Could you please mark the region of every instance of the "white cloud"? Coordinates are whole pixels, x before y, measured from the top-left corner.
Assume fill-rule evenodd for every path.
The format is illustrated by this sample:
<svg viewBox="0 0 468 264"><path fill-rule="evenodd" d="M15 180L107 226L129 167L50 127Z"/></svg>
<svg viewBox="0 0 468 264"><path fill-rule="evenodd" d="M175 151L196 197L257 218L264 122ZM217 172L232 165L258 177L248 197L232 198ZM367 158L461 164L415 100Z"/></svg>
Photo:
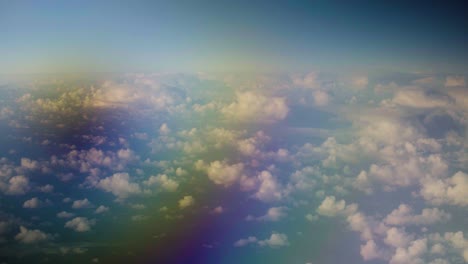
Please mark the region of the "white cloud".
<svg viewBox="0 0 468 264"><path fill-rule="evenodd" d="M31 244L36 243L47 240L51 237L47 234L37 229L33 230L28 229L24 226L20 226L20 233L19 233L15 236L15 240L25 244Z"/></svg>
<svg viewBox="0 0 468 264"><path fill-rule="evenodd" d="M123 199L133 194L138 194L142 192L138 184L129 181L130 178L128 173L116 173L111 176L100 180L97 185L98 188L102 189L107 192L110 192L119 198Z"/></svg>
<svg viewBox="0 0 468 264"><path fill-rule="evenodd" d="M360 249L360 253L364 260L367 261L375 259L378 259L383 257L382 254L378 248L374 240L368 240L365 245L361 245Z"/></svg>
<svg viewBox="0 0 468 264"><path fill-rule="evenodd" d="M42 206L43 202L36 197L35 197L28 200L23 203L23 208L27 208L31 209L33 208L37 208L41 206Z"/></svg>
<svg viewBox="0 0 468 264"><path fill-rule="evenodd" d="M72 204L72 208L76 209L87 208L92 207L92 205L90 201L86 198L85 199L79 200L75 200Z"/></svg>
<svg viewBox="0 0 468 264"><path fill-rule="evenodd" d="M90 230L91 228L95 223L95 221L94 220L90 220L84 217L76 217L71 220L66 222L65 225L66 228L68 228L72 229L77 232L86 232Z"/></svg>
<svg viewBox="0 0 468 264"><path fill-rule="evenodd" d="M273 248L277 248L284 247L289 245L289 243L287 235L281 233L273 232L272 233L269 238L267 238L263 240L258 240L257 238L253 236L249 236L248 238L237 240L234 244L235 247L242 247L247 245L256 243L257 244L262 247L267 246Z"/></svg>
<svg viewBox="0 0 468 264"><path fill-rule="evenodd" d="M224 161L213 161L206 167L206 171L209 179L212 180L215 184L222 185L227 187L233 184L239 180L243 173L244 167L243 163L239 163L231 165L228 164Z"/></svg>
<svg viewBox="0 0 468 264"><path fill-rule="evenodd" d="M287 216L287 212L288 208L284 207L272 207L268 209L265 215L255 218L256 220L261 221L278 221L282 219Z"/></svg>
<svg viewBox="0 0 468 264"><path fill-rule="evenodd" d="M440 222L445 222L451 219L451 215L447 213L443 210L436 208L426 208L422 210L421 214L414 214L412 208L408 205L404 204L400 204L398 208L392 211L384 220L385 223L389 225L405 226L408 225L427 225L434 224Z"/></svg>
<svg viewBox="0 0 468 264"><path fill-rule="evenodd" d="M184 196L180 201L179 199L178 205L179 203L179 208L183 209L187 207L192 206L195 202L194 198L191 196Z"/></svg>
<svg viewBox="0 0 468 264"><path fill-rule="evenodd" d="M423 180L422 183L421 194L423 198L430 202L434 204L446 204L462 206L468 206L468 192L465 190L468 190L468 176L466 173L459 171L452 176L446 179L434 179L432 178Z"/></svg>
<svg viewBox="0 0 468 264"><path fill-rule="evenodd" d="M20 176L15 176L11 178L10 177L9 184L8 188L6 192L6 193L12 195L21 195L26 193L30 188L29 183L29 179L22 175L18 175Z"/></svg>
<svg viewBox="0 0 468 264"><path fill-rule="evenodd" d="M245 239L241 239L235 242L234 245L236 247L241 247L245 246L249 244L255 243L259 240L256 237L252 236L249 237Z"/></svg>
<svg viewBox="0 0 468 264"><path fill-rule="evenodd" d="M177 190L179 186L179 183L174 180L169 178L166 174L160 174L156 176L150 176L147 181L144 182L145 185L151 186L155 184L159 185L164 189L168 191L173 192Z"/></svg>
<svg viewBox="0 0 468 264"><path fill-rule="evenodd" d="M318 214L326 216L335 216L341 213L345 210L346 204L347 203L343 200L336 201L336 198L333 196L327 196L316 210Z"/></svg>
<svg viewBox="0 0 468 264"><path fill-rule="evenodd" d="M287 235L280 233L273 232L270 237L270 238L264 240L258 241L258 244L261 246L268 246L272 248L277 248L287 246L289 245L289 243Z"/></svg>
<svg viewBox="0 0 468 264"><path fill-rule="evenodd" d="M236 101L227 106L223 107L221 110L224 115L229 118L240 121L272 122L273 122L285 119L289 111L285 98L279 97L270 97L254 92L249 91L245 92L236 92Z"/></svg>
<svg viewBox="0 0 468 264"><path fill-rule="evenodd" d="M97 214L99 214L109 211L109 207L108 207L101 205L95 210L96 215Z"/></svg>
<svg viewBox="0 0 468 264"><path fill-rule="evenodd" d="M282 187L273 176L269 171L263 171L257 176L259 183L259 187L256 193L255 192L255 197L260 200L266 202L281 200L283 197Z"/></svg>
<svg viewBox="0 0 468 264"><path fill-rule="evenodd" d="M70 218L74 216L74 214L69 212L63 211L58 213L57 212L57 217L60 218Z"/></svg>

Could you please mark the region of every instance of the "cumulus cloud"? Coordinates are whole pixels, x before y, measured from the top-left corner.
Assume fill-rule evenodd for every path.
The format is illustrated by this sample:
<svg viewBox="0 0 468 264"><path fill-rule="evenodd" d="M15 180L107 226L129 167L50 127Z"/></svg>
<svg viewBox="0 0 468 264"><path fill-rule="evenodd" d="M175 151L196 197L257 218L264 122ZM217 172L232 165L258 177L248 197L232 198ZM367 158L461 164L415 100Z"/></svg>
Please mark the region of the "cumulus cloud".
<svg viewBox="0 0 468 264"><path fill-rule="evenodd" d="M76 214L64 211L60 211L62 212L57 213L57 217L60 218L70 218L74 216Z"/></svg>
<svg viewBox="0 0 468 264"><path fill-rule="evenodd" d="M179 203L179 208L183 209L193 205L195 203L195 199L191 196L184 196L180 201L179 199L178 205Z"/></svg>
<svg viewBox="0 0 468 264"><path fill-rule="evenodd" d="M97 214L101 214L109 211L109 207L108 207L101 205L97 208L96 207L95 213Z"/></svg>
<svg viewBox="0 0 468 264"><path fill-rule="evenodd" d="M25 227L24 226L20 226L20 232L15 236L15 240L19 241L20 243L29 244L37 243L39 242L48 240L50 237L50 235L43 232L37 229L32 230Z"/></svg>
<svg viewBox="0 0 468 264"><path fill-rule="evenodd" d="M222 185L227 187L233 184L239 180L243 174L244 166L242 163L239 163L230 165L224 161L215 161L207 165L205 169L209 179L212 180L215 184Z"/></svg>
<svg viewBox="0 0 468 264"><path fill-rule="evenodd" d="M272 233L269 238L263 239L265 240L260 240L253 236L251 236L247 238L238 240L234 244L235 247L242 247L251 244L257 244L262 247L267 246L273 248L277 248L284 247L289 245L288 236L282 233L272 232Z"/></svg>
<svg viewBox="0 0 468 264"><path fill-rule="evenodd" d="M106 178L102 179L97 183L97 187L107 192L110 192L119 198L124 199L131 195L141 193L140 186L136 183L130 182L130 177L128 173L116 173Z"/></svg>
<svg viewBox="0 0 468 264"><path fill-rule="evenodd" d="M405 204L401 204L398 208L392 211L384 220L385 223L389 225L395 225L400 226L405 225L428 225L440 222L445 222L451 219L451 215L443 210L436 208L426 208L422 210L421 214L414 214L413 210L410 206Z"/></svg>
<svg viewBox="0 0 468 264"><path fill-rule="evenodd" d="M468 206L468 192L465 190L468 190L468 175L460 171L452 176L446 179L427 179L422 182L421 195L428 201L434 204L447 204L463 206Z"/></svg>
<svg viewBox="0 0 468 264"><path fill-rule="evenodd" d="M168 191L173 192L177 190L179 186L179 183L174 180L170 178L165 174L160 174L156 176L150 176L147 181L144 182L146 185L151 186L156 184L157 185L161 186L164 190Z"/></svg>
<svg viewBox="0 0 468 264"><path fill-rule="evenodd" d="M266 214L262 216L256 217L249 216L247 219L248 220L269 221L278 221L286 217L288 208L284 207L272 207L267 210Z"/></svg>
<svg viewBox="0 0 468 264"><path fill-rule="evenodd" d="M245 92L236 92L236 101L226 106L221 109L222 113L228 118L240 121L272 122L279 121L285 119L289 111L285 98L279 97L270 97L251 91Z"/></svg>
<svg viewBox="0 0 468 264"><path fill-rule="evenodd" d="M260 200L262 201L269 202L281 200L283 198L284 194L282 186L281 186L269 171L262 171L257 177L259 182L259 186L257 192L255 193L255 197Z"/></svg>
<svg viewBox="0 0 468 264"><path fill-rule="evenodd" d="M36 197L35 197L28 200L23 203L23 208L29 208L29 209L41 207L40 206L44 203Z"/></svg>
<svg viewBox="0 0 468 264"><path fill-rule="evenodd" d="M92 226L95 224L95 220L89 220L88 218L84 217L76 217L71 220L66 222L65 225L66 228L68 228L72 229L77 232L85 232L90 231Z"/></svg>
<svg viewBox="0 0 468 264"><path fill-rule="evenodd" d="M20 176L15 176L9 179L9 185L6 191L6 194L15 195L21 195L26 193L30 188L30 186L29 179L22 175L18 175Z"/></svg>
<svg viewBox="0 0 468 264"><path fill-rule="evenodd" d="M72 208L77 209L85 208L89 208L93 206L92 205L90 201L86 198L85 199L79 200L75 200L72 204Z"/></svg>
<svg viewBox="0 0 468 264"><path fill-rule="evenodd" d="M319 215L327 216L332 217L340 214L352 212L354 211L354 205L353 204L346 206L346 201L344 200L338 200L338 202L334 196L327 196L322 202L316 210Z"/></svg>

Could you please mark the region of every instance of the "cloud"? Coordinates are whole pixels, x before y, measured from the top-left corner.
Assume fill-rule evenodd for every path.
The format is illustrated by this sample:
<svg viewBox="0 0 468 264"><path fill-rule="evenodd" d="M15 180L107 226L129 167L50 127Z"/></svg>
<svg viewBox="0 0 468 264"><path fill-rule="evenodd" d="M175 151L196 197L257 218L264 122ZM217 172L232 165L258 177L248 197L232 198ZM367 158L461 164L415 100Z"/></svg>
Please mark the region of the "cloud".
<svg viewBox="0 0 468 264"><path fill-rule="evenodd" d="M343 200L336 201L336 198L333 196L327 196L316 210L319 215L330 216L335 216L341 213L345 210L346 204L347 203Z"/></svg>
<svg viewBox="0 0 468 264"><path fill-rule="evenodd" d="M79 200L75 200L72 204L72 208L77 209L85 208L89 208L93 206L92 205L90 201L86 198L85 199Z"/></svg>
<svg viewBox="0 0 468 264"><path fill-rule="evenodd" d="M460 171L452 176L446 179L436 179L432 178L423 180L422 183L421 193L422 197L431 203L438 205L442 204L446 204L462 206L468 206L468 192L465 190L468 190L468 175Z"/></svg>
<svg viewBox="0 0 468 264"><path fill-rule="evenodd" d="M179 203L179 208L183 209L193 205L195 202L194 198L191 196L184 196L180 201L179 199L178 205Z"/></svg>
<svg viewBox="0 0 468 264"><path fill-rule="evenodd" d="M330 98L329 100L329 96L327 92L320 90L316 90L318 91L314 91L313 96L315 105L320 106L324 106L328 105Z"/></svg>
<svg viewBox="0 0 468 264"><path fill-rule="evenodd" d="M209 164L206 168L206 173L207 171L208 178L216 184L221 185L227 187L233 184L239 180L243 173L244 165L240 163L230 165L223 161L214 161Z"/></svg>
<svg viewBox="0 0 468 264"><path fill-rule="evenodd" d="M267 202L277 201L282 199L284 195L282 186L280 185L269 171L262 171L257 177L259 182L259 186L257 191L254 196L258 199L262 201Z"/></svg>
<svg viewBox="0 0 468 264"><path fill-rule="evenodd" d="M249 244L255 243L259 240L256 237L252 236L249 237L245 239L241 239L235 242L234 245L236 247L241 247L245 246Z"/></svg>
<svg viewBox="0 0 468 264"><path fill-rule="evenodd" d="M404 204L400 204L398 208L392 211L384 220L385 223L389 225L405 226L410 225L427 225L434 224L440 222L445 222L451 219L451 215L447 213L443 210L436 208L426 208L422 210L421 214L414 214L412 208L408 205Z"/></svg>
<svg viewBox="0 0 468 264"><path fill-rule="evenodd" d="M445 85L446 87L450 87L465 86L465 78L461 76L450 76L446 77Z"/></svg>
<svg viewBox="0 0 468 264"><path fill-rule="evenodd" d="M271 222L279 221L287 216L287 212L288 208L286 207L272 207L268 209L266 214L262 216L256 217L248 217L248 220L267 221L273 221Z"/></svg>
<svg viewBox="0 0 468 264"><path fill-rule="evenodd" d="M20 233L19 233L15 236L15 240L19 241L21 243L28 244L32 244L36 243L50 239L50 235L43 232L37 229L31 230L23 226L20 226Z"/></svg>
<svg viewBox="0 0 468 264"><path fill-rule="evenodd" d="M253 236L249 236L248 238L237 240L234 244L235 247L242 247L251 244L258 244L258 245L263 247L267 246L273 248L277 248L284 247L289 245L289 243L287 235L281 233L273 232L272 232L269 238L267 238L263 240L259 240L255 237Z"/></svg>
<svg viewBox="0 0 468 264"><path fill-rule="evenodd" d="M76 217L71 220L66 222L65 225L66 228L68 228L72 229L77 232L85 232L90 231L92 226L95 224L95 220L89 220L88 218L82 217Z"/></svg>
<svg viewBox="0 0 468 264"><path fill-rule="evenodd" d="M57 217L60 218L70 218L74 216L76 214L64 211L60 211L62 212L57 213Z"/></svg>
<svg viewBox="0 0 468 264"><path fill-rule="evenodd" d="M95 210L96 215L97 214L100 214L106 212L110 211L109 210L109 207L108 207L101 205Z"/></svg>
<svg viewBox="0 0 468 264"><path fill-rule="evenodd" d="M11 178L10 177L9 183L8 190L7 188L6 194L13 195L20 195L24 194L30 189L29 180L29 179L22 175L18 175L20 176L15 176Z"/></svg>
<svg viewBox="0 0 468 264"><path fill-rule="evenodd" d="M221 111L226 117L233 120L246 122L250 121L263 122L276 122L285 119L289 111L285 98L281 97L270 97L251 91L245 92L236 92L236 101L222 108Z"/></svg>
<svg viewBox="0 0 468 264"><path fill-rule="evenodd" d="M130 182L130 178L128 173L116 173L111 176L100 180L97 184L97 187L107 192L110 192L119 198L124 199L131 195L141 193L141 190L138 184Z"/></svg>
<svg viewBox="0 0 468 264"><path fill-rule="evenodd" d="M258 244L261 246L268 246L272 248L276 248L288 246L289 244L288 238L287 235L280 233L273 232L269 238L267 239L258 241Z"/></svg>
<svg viewBox="0 0 468 264"><path fill-rule="evenodd" d="M174 180L169 178L166 174L160 174L156 176L150 176L147 181L144 182L145 185L151 186L156 184L161 186L164 190L168 191L173 192L177 190L179 186L179 183Z"/></svg>
<svg viewBox="0 0 468 264"><path fill-rule="evenodd" d="M28 200L23 203L23 208L28 208L30 209L37 208L41 206L42 206L43 202L36 197L35 197Z"/></svg>

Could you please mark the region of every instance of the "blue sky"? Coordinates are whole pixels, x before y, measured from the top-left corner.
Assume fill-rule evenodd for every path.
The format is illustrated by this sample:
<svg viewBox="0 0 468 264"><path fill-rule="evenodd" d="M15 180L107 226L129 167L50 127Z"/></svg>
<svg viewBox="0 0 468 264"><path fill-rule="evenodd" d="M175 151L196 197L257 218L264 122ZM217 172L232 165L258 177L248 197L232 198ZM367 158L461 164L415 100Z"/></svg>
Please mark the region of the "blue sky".
<svg viewBox="0 0 468 264"><path fill-rule="evenodd" d="M0 26L2 30L1 50L4 58L1 66L2 72L40 72L68 68L84 68L105 71L150 71L155 70L216 71L288 71L309 70L315 68L344 69L357 68L367 70L373 68L398 69L402 68L414 71L440 71L461 72L466 71L466 30L467 23L462 6L440 2L435 4L398 2L386 3L370 1L345 2L335 1L296 1L292 3L263 1L241 2L220 1L216 3L183 1L138 1L134 3L119 1L2 1Z"/></svg>
<svg viewBox="0 0 468 264"><path fill-rule="evenodd" d="M0 263L172 263L235 264L239 263L308 264L360 263L369 264L443 264L468 263L468 104L466 32L467 22L463 6L451 3L351 1L238 2L178 1L0 1Z"/></svg>

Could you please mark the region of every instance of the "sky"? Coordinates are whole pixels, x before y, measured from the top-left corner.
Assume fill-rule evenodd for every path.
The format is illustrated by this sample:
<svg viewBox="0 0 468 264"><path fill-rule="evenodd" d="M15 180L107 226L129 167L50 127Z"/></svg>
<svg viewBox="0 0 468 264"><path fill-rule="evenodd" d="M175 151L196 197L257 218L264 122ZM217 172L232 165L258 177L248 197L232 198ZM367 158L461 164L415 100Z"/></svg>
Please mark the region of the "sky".
<svg viewBox="0 0 468 264"><path fill-rule="evenodd" d="M206 264L269 263L329 264L342 263L386 264L468 264L468 106L466 28L465 7L448 2L420 3L361 1L230 2L186 1L0 1L0 263L202 263Z"/></svg>
<svg viewBox="0 0 468 264"><path fill-rule="evenodd" d="M370 1L288 1L272 3L268 1L218 1L214 3L205 1L0 1L2 39L0 49L2 56L1 73L34 73L83 70L116 71L225 71L247 72L298 71L309 69L352 69L367 70L375 68L431 71L466 72L467 45L466 28L468 24L463 5L441 1L429 4L422 2L393 1L389 3Z"/></svg>

